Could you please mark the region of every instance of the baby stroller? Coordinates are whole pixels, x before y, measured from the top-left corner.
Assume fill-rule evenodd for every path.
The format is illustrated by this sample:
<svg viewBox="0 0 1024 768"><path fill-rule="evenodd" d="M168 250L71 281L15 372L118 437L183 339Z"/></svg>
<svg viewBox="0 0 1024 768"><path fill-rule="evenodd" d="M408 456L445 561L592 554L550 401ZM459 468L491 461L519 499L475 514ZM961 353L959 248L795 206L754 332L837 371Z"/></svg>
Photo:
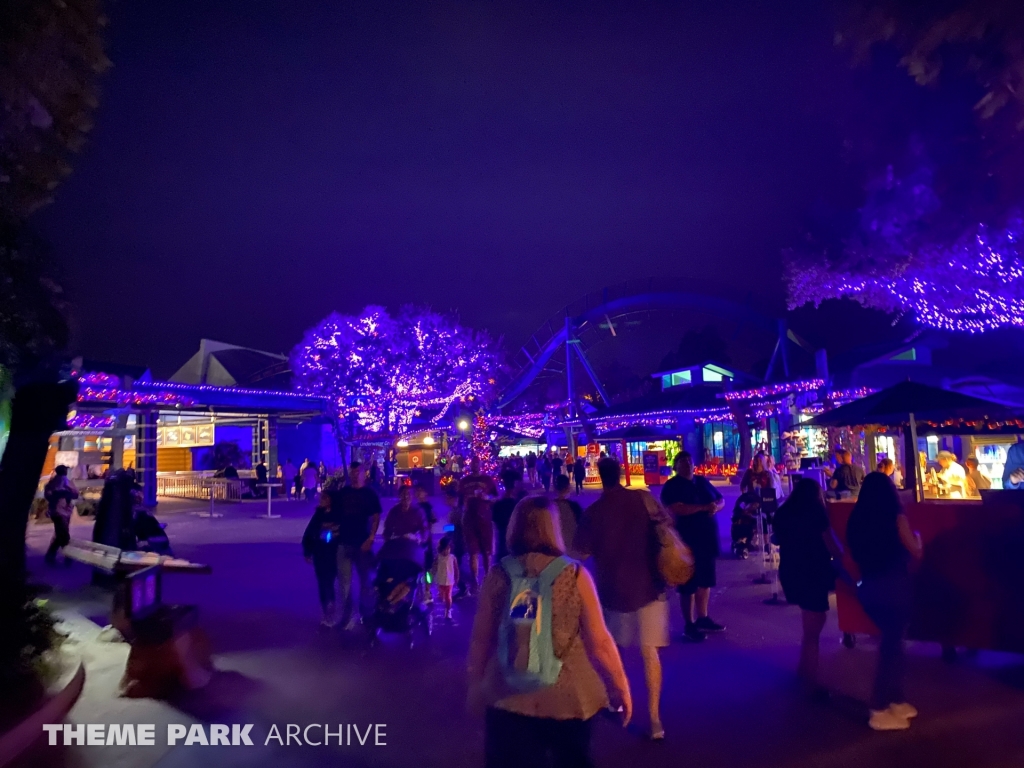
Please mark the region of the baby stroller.
<svg viewBox="0 0 1024 768"><path fill-rule="evenodd" d="M424 603L425 585L422 548L415 539L400 537L385 542L378 555L379 563L374 583L374 608L369 620L369 626L372 642L376 642L381 632L405 634L410 648L414 646L413 632L419 626L429 638L433 628L432 613Z"/></svg>
<svg viewBox="0 0 1024 768"><path fill-rule="evenodd" d="M737 500L732 514L731 531L732 550L734 555L742 559L748 559L750 550L755 546L755 536L757 529L757 520L761 505L761 497L757 494L750 491L741 495Z"/></svg>

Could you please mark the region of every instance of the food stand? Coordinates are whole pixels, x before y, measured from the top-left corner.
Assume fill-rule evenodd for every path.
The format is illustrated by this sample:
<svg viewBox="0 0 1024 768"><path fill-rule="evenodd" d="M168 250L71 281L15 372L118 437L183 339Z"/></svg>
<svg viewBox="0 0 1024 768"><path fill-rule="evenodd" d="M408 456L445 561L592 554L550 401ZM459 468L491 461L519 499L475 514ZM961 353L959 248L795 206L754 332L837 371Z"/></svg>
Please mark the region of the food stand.
<svg viewBox="0 0 1024 768"><path fill-rule="evenodd" d="M952 499L943 497L924 483L917 455L920 435L956 436L966 445L975 437L1024 432L1024 420L1003 405L953 392L906 382L845 406L829 411L814 419L816 426L857 426L879 431L901 430L904 447L904 469L908 490L901 493L911 527L921 535L925 554L915 574L915 594L909 633L911 639L941 643L947 655L956 647L1024 653L1024 590L1019 589L1019 561L1024 544L1024 491L991 491L978 498ZM850 634L873 634L877 631L860 606L854 585L840 579L835 587L840 630ZM829 502L829 516L834 531L845 549L847 523L855 504L853 500ZM857 578L856 566L847 555L845 566Z"/></svg>

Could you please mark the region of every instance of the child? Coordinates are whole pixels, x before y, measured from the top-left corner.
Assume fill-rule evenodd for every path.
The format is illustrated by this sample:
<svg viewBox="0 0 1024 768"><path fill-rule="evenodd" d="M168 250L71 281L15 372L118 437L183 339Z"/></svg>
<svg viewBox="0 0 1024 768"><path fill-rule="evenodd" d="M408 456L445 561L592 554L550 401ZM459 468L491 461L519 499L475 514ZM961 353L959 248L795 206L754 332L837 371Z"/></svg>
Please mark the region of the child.
<svg viewBox="0 0 1024 768"><path fill-rule="evenodd" d="M335 581L337 577L337 566L338 534L337 527L328 520L331 509L331 496L324 491L302 538L303 553L307 561L313 565L323 614L321 626L328 629L332 628L338 623L335 614Z"/></svg>
<svg viewBox="0 0 1024 768"><path fill-rule="evenodd" d="M458 583L458 571L457 562L452 552L452 542L451 537L445 536L439 542L433 577L438 590L438 595L445 608L445 620L452 621L452 593L454 585Z"/></svg>

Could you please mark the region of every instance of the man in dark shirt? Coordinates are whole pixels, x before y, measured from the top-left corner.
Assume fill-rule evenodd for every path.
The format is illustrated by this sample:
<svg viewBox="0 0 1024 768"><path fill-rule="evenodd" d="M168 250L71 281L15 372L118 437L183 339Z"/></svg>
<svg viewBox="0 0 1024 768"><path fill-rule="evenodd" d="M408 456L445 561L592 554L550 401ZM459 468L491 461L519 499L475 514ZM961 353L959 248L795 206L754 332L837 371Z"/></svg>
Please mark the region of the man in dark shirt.
<svg viewBox="0 0 1024 768"><path fill-rule="evenodd" d="M557 477L561 475L564 462L560 455L556 451L551 460L552 476Z"/></svg>
<svg viewBox="0 0 1024 768"><path fill-rule="evenodd" d="M859 492L864 474L862 468L853 466L852 461L852 454L847 448L835 452L841 463L833 474L828 486L834 491L837 498L841 498L844 492L856 497Z"/></svg>
<svg viewBox="0 0 1024 768"><path fill-rule="evenodd" d="M582 560L593 554L599 596L610 633L621 648L639 646L643 661L652 739L664 738L660 717L662 672L658 649L669 645L669 611L657 567L656 555L651 546L651 521L654 514L665 515L663 509L652 512L647 503L657 509L657 505L647 492L626 489L620 485L621 467L616 459L606 458L597 463L603 489L602 496L584 511L572 547Z"/></svg>
<svg viewBox="0 0 1024 768"><path fill-rule="evenodd" d="M382 512L381 503L375 491L365 485L365 471L359 462L352 462L349 485L335 492L332 499L329 521L336 530L338 545L338 576L342 617L347 616L346 629L350 630L356 628L360 615L366 617L372 609L371 575L372 563L372 551ZM358 598L354 599L352 593L354 572L358 583Z"/></svg>
<svg viewBox="0 0 1024 768"><path fill-rule="evenodd" d="M681 598L682 610L686 623L685 636L695 643L704 639L704 632L725 630L724 626L713 621L708 615L710 590L716 583L716 560L719 553L718 527L714 515L724 507L724 498L705 477L695 477L692 456L684 450L674 460L675 475L664 486L661 493L661 503L675 517L675 524L680 536L693 552L695 564L694 575L688 583L678 588Z"/></svg>
<svg viewBox="0 0 1024 768"><path fill-rule="evenodd" d="M503 473L502 480L504 491L503 497L494 503L492 509L492 514L496 535L496 556L498 560L508 555L507 543L506 541L508 526L516 505L523 498L522 481L515 473Z"/></svg>

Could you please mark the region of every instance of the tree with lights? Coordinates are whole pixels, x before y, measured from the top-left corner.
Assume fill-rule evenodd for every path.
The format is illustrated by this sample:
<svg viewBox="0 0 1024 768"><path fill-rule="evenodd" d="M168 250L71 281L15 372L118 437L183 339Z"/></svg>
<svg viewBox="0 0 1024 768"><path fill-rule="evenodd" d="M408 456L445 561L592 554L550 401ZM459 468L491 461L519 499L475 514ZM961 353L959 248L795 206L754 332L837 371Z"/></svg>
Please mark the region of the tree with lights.
<svg viewBox="0 0 1024 768"><path fill-rule="evenodd" d="M933 189L931 175L924 169L899 179L890 166L882 179L870 185L859 224L838 248L810 245L786 253L785 272L791 310L808 303L818 304L827 299L849 297L868 307L899 314L912 312L920 323L944 330L978 332L1004 327L1024 327L1024 223L1017 216L997 229L975 224L956 236L934 219L942 217L942 206Z"/></svg>
<svg viewBox="0 0 1024 768"><path fill-rule="evenodd" d="M885 312L913 314L920 323L940 329L973 332L1024 325L1024 255L1021 250L1024 191L1024 19L1015 0L955 0L932 4L899 0L846 0L835 40L857 66L849 79L848 97L835 102L843 134L844 156L855 174L869 180L856 210L843 201L832 211L822 204L803 244L789 252L785 259L790 308L844 296Z"/></svg>
<svg viewBox="0 0 1024 768"><path fill-rule="evenodd" d="M333 313L308 331L291 356L296 390L330 398L340 423L354 421L369 433L400 434L408 429L414 417L430 409L434 423L443 417L456 402L480 402L492 396L499 359L495 344L488 335L465 328L452 316L417 307L406 307L393 317L382 307L368 306L357 317Z"/></svg>
<svg viewBox="0 0 1024 768"><path fill-rule="evenodd" d="M482 410L475 415L470 449L473 457L479 460L481 472L487 475L493 475L497 473L498 463L490 437L490 423Z"/></svg>

